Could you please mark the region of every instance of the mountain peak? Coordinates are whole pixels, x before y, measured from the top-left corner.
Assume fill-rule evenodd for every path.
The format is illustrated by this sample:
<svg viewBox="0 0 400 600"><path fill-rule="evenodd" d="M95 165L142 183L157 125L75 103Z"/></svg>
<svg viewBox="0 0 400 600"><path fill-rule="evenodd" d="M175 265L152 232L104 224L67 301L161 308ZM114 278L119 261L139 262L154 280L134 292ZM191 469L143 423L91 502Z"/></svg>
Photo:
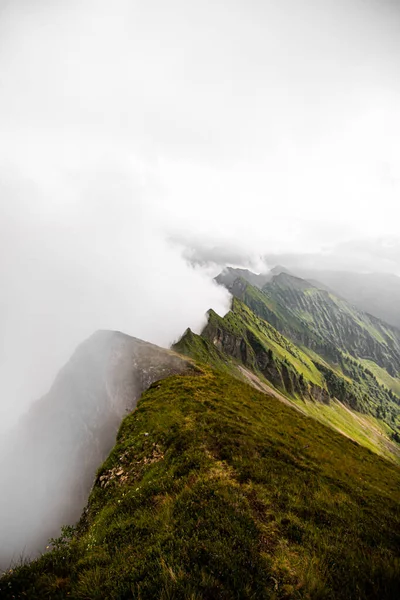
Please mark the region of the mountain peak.
<svg viewBox="0 0 400 600"><path fill-rule="evenodd" d="M293 275L293 274L290 270L285 267L281 265L277 265L271 269L271 273L274 275L278 275L284 273L288 274L289 275Z"/></svg>
<svg viewBox="0 0 400 600"><path fill-rule="evenodd" d="M315 288L317 287L310 282L291 273L285 270L286 271L281 271L274 275L273 277L266 285L270 284L269 283L283 285L286 287L294 289L305 290Z"/></svg>
<svg viewBox="0 0 400 600"><path fill-rule="evenodd" d="M273 275L272 271L265 273L261 273L257 274L247 269L239 268L227 267L216 277L216 281L220 284L228 288L239 278L243 279L255 287L261 289L266 283L272 279Z"/></svg>

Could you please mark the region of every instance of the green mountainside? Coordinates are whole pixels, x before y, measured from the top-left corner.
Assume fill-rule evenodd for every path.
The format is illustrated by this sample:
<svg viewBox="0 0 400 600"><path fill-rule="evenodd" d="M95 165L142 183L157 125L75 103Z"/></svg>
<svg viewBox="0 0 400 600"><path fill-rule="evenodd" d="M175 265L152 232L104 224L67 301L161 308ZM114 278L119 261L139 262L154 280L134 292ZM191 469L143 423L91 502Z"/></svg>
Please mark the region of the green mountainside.
<svg viewBox="0 0 400 600"><path fill-rule="evenodd" d="M329 356L337 349L348 353L355 357L374 361L377 365L382 367L394 378L400 373L400 330L360 310L327 290L319 288L305 280L295 277L279 268L269 281L260 287L266 276L258 276L262 279L250 281L250 277L243 277L243 271L238 269L238 276L234 279L234 268L216 278L219 283L226 286L233 296L243 300L255 314L268 321L283 334L297 342Z"/></svg>
<svg viewBox="0 0 400 600"><path fill-rule="evenodd" d="M364 311L372 314L395 326L400 328L400 277L393 274L383 273L362 273L337 271L296 266L293 270L295 274L310 281L316 281L321 282L317 286L322 284L340 296L359 307Z"/></svg>
<svg viewBox="0 0 400 600"><path fill-rule="evenodd" d="M399 418L399 400L381 384L372 373L358 362L343 355L339 364L330 364L315 353L307 351L295 345L266 322L255 315L240 301L234 298L231 311L223 318L210 310L208 323L200 337L188 330L173 349L200 362L212 364L216 368L233 375L273 394L285 402L289 401L299 410L333 427L349 437L388 458L400 463L400 446L396 443Z"/></svg>
<svg viewBox="0 0 400 600"><path fill-rule="evenodd" d="M399 551L400 547L400 469L342 435L227 374L205 368L200 375L174 376L152 385L139 402L137 409L123 420L114 449L99 471L88 505L76 529L65 529L61 538L53 541L53 550L31 564L19 567L0 580L1 598L162 599L268 599L272 598L397 599L400 579Z"/></svg>
<svg viewBox="0 0 400 600"><path fill-rule="evenodd" d="M400 464L399 331L362 312L327 291L280 270L266 279L242 270L231 269L217 279L233 293L232 308L223 318L210 309L207 323L199 336L188 329L172 350L193 360L194 369L154 382L142 396L136 409L123 420L114 449L99 470L87 505L77 526L64 528L62 536L51 543L50 550L35 561L15 567L0 579L0 598L38 598L199 600L230 599L321 599L332 600L397 599L400 586Z"/></svg>
<svg viewBox="0 0 400 600"><path fill-rule="evenodd" d="M361 311L344 300L325 290L320 289L304 280L282 272L265 285L262 290L269 299L283 305L315 334L321 336L327 342L356 357L370 359L394 376L400 371L400 331L378 319Z"/></svg>
<svg viewBox="0 0 400 600"><path fill-rule="evenodd" d="M265 351L274 352L271 343L271 331L275 328L274 341L278 331L282 333L279 352L273 354L275 365L282 357L282 350L292 341L292 351L284 357L291 367L291 381L285 380L283 388L293 398L306 398L311 395L315 399L326 399L326 395L354 410L375 419L372 424L393 440L400 441L399 355L400 331L364 313L331 294L287 273L278 273L261 289L252 286L241 275L232 282L232 269L229 282L224 281L224 273L217 280L226 284L234 297L231 313L217 323L221 332L212 335L214 343L223 338L221 331L232 331L230 323L235 315L235 319L246 322L253 321L251 337L256 335L260 344L259 361L256 371L282 389L276 377L265 366ZM304 370L308 359L319 372L319 381ZM201 336L210 338L210 327L219 320L211 312L209 322ZM250 309L245 319L238 298ZM302 357L301 366L293 360L293 346L297 355ZM224 353L231 354L230 345L225 343ZM299 385L299 378L302 374L302 385L303 393ZM368 427L363 416L362 428ZM315 417L315 407L310 407ZM245 357L242 353L242 361L246 362Z"/></svg>

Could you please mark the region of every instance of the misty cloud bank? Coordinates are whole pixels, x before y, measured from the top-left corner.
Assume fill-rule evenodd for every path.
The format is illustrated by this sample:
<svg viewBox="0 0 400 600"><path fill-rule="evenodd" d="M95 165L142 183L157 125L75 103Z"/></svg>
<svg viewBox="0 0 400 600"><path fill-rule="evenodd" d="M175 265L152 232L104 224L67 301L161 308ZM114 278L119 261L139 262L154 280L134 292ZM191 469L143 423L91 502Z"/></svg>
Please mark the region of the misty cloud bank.
<svg viewBox="0 0 400 600"><path fill-rule="evenodd" d="M52 181L28 181L18 185L3 180L1 194L5 202L0 234L2 297L2 309L0 313L1 349L0 379L2 388L1 419L3 425L21 411L22 405L44 393L49 387L57 371L80 342L98 329L118 330L166 347L189 326L200 329L206 312L211 307L224 314L229 306L229 299L225 291L214 284L208 274L189 265L181 256L178 249L167 242L159 228L158 215L149 204L142 187L132 176L129 170L113 169L109 162L91 165L89 169L73 169L51 173Z"/></svg>
<svg viewBox="0 0 400 600"><path fill-rule="evenodd" d="M305 252L301 250L294 252L263 252L261 245L258 253L253 250L240 240L227 240L223 247L218 245L215 239L196 238L179 235L172 239L182 247L184 256L194 265L199 265L207 267L216 266L222 267L226 265L247 267L258 272L267 272L275 266L281 265L294 270L304 269L338 271L364 273L384 273L400 276L400 238L393 236L366 240L360 239L322 247L318 252ZM266 242L264 249L269 246Z"/></svg>
<svg viewBox="0 0 400 600"><path fill-rule="evenodd" d="M166 347L180 336L188 326L198 331L205 322L205 313L211 306L223 315L229 307L229 294L215 284L207 271L193 267L182 257L180 249L167 241L141 182L136 180L129 169L113 168L111 159L103 163L98 160L84 168L59 168L43 179L2 179L3 216L0 226L0 274L2 289L0 319L1 341L0 466L3 482L0 504L0 570L21 557L29 558L44 550L49 537L58 535L61 525L75 523L84 508L96 470L113 446L116 432L127 407L132 408L144 386L140 379L151 365L150 381L165 375L162 360L139 360L132 351L122 358L105 356L95 336L89 358L81 364L75 359L76 374L68 364L45 398L32 402L48 391L58 371L69 359L76 346L99 329L118 330ZM110 381L110 365L122 365Z"/></svg>

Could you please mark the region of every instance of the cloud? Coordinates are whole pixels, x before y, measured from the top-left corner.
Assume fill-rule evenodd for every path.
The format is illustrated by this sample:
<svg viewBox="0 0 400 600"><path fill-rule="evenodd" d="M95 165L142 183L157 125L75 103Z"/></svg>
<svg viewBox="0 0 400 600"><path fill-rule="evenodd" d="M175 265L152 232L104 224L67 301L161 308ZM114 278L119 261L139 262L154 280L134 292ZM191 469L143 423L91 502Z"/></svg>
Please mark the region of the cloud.
<svg viewBox="0 0 400 600"><path fill-rule="evenodd" d="M0 325L2 333L0 378L2 386L1 412L3 424L20 412L22 404L46 391L57 371L68 358L78 343L98 329L116 329L166 347L189 326L199 330L211 305L224 314L230 302L223 289L216 286L205 272L189 265L181 255L179 249L167 241L161 229L156 208L152 205L151 183L146 183L136 164L119 156L96 156L75 163L76 156L69 163L54 157L51 172L47 177L46 165L40 165L36 179L26 179L23 172L2 179L3 216L0 240L2 258L0 273L3 286Z"/></svg>

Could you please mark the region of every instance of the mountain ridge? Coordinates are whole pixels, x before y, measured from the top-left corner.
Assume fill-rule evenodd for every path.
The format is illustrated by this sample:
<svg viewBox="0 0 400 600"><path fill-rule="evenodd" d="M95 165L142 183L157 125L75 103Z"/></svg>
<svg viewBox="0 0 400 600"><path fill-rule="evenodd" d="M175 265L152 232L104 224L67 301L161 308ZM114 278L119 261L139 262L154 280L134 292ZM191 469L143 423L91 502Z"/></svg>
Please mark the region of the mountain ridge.
<svg viewBox="0 0 400 600"><path fill-rule="evenodd" d="M323 333L325 339L332 342L337 346L361 358L372 358L381 366L387 369L392 376L400 370L400 330L386 323L374 316L363 312L325 290L321 290L303 279L284 274L279 274L263 287L262 291L272 299L286 303L286 307L290 306L291 313L301 319L306 318L308 327L312 327L316 332L319 325L319 333ZM364 348L360 348L360 340L364 340L365 344ZM386 350L381 350L384 345ZM364 352L365 356L359 355Z"/></svg>
<svg viewBox="0 0 400 600"><path fill-rule="evenodd" d="M290 268L292 273L307 280L314 280L330 288L333 292L349 302L356 305L362 310L379 318L400 329L400 315L399 311L400 301L400 277L394 274L371 272L367 273L319 268L313 268L301 265L301 261L297 264L293 264Z"/></svg>
<svg viewBox="0 0 400 600"><path fill-rule="evenodd" d="M377 442L380 449L392 440L400 441L399 427L400 423L399 412L398 379L394 379L389 373L370 360L361 357L348 354L349 346L337 347L337 340L331 338L326 332L310 327L311 313L308 319L302 318L291 309L290 295L311 290L319 295L319 290L310 283L285 273L272 278L266 285L267 291L254 288L240 274L236 280L229 282L228 288L234 297L231 309L235 312L235 298L240 299L253 313L255 335L260 330L254 315L276 328L285 338L295 344L298 353L306 356L317 368L324 382L313 380L288 356L292 371L285 372L286 387L279 383L280 374L277 379L272 373L261 372L261 376L278 385L279 390L289 394L294 400L308 398L309 392L305 395L301 392L305 382L307 388L315 398L325 398L325 405L332 399L340 412L341 402L356 411L380 420L378 426L387 442L379 438ZM371 319L381 327L387 325L371 316L361 314L358 310L340 301L339 307L333 302L334 309L342 311L341 318L352 318L357 327L359 338L364 332L366 323L371 328ZM273 349L268 338L260 339L261 345L259 360L264 363L267 349ZM278 290L282 291L281 282L285 283L284 290L285 305L278 294L268 293L270 287L275 285L278 280ZM308 404L306 409L317 418L325 420L328 409L318 411ZM357 435L352 438L369 445L369 441L357 426ZM347 426L343 427L345 414L340 414L341 430L350 430ZM363 423L362 429L375 428L375 423ZM219 319L219 327L226 330L225 319ZM328 420L333 417L337 427L338 415L330 414ZM207 337L208 324L200 335ZM396 446L391 446L396 457L398 453ZM254 361L250 368L259 373L258 365L254 370ZM191 353L190 348L188 354L196 358L195 350ZM324 291L323 299L332 297ZM361 318L367 319L365 323L356 321ZM227 354L231 354L230 348L226 347ZM301 375L306 378L299 383ZM331 311L332 301L327 306ZM286 290L290 283L290 294ZM390 327L389 332L396 331ZM297 370L297 376L292 373Z"/></svg>
<svg viewBox="0 0 400 600"><path fill-rule="evenodd" d="M356 353L363 353L366 342L356 344L344 335L343 320L348 320L354 334L375 339L374 358L384 354L397 360L396 335L389 348L391 329L304 280L287 273L275 273L261 288L251 285L247 279L230 271L229 289L233 295L231 309L223 318L210 308L207 323L199 335L187 329L171 352L120 333L97 334L82 345L86 351L97 338L110 350L96 362L97 346L92 362L74 358L66 365L79 375L63 395L65 371L56 380L65 407L70 397L79 404L76 394L90 398L86 416L98 418L102 399L109 398L103 422L110 434L108 455L88 487L89 498L76 526L63 527L60 537L51 540L49 551L28 564L20 564L0 578L1 598L82 598L120 600L182 599L229 600L236 598L349 600L397 599L400 580L399 555L400 451L400 397L385 384L396 387L398 381L382 366ZM91 468L105 458L93 457ZM110 348L109 334L116 342L116 349ZM97 430L88 440L89 446L95 441ZM116 441L111 440L121 419ZM331 315L333 324L321 326ZM82 461L74 468L85 469ZM61 429L55 429L58 443ZM76 494L72 485L67 491Z"/></svg>
<svg viewBox="0 0 400 600"><path fill-rule="evenodd" d="M44 549L49 538L57 533L62 523L73 523L80 517L92 485L96 470L113 447L117 431L124 416L135 408L137 400L153 381L175 373L196 369L190 362L172 352L122 333L102 330L95 333L78 346L70 359L57 375L49 392L33 404L29 410L1 444L0 467L5 481L14 479L12 473L18 473L18 481L25 481L22 494L10 490L0 496L0 512L14 517L0 520L0 566L8 566L20 549L25 547L26 554L34 556L39 548ZM26 495L31 499L26 506Z"/></svg>

